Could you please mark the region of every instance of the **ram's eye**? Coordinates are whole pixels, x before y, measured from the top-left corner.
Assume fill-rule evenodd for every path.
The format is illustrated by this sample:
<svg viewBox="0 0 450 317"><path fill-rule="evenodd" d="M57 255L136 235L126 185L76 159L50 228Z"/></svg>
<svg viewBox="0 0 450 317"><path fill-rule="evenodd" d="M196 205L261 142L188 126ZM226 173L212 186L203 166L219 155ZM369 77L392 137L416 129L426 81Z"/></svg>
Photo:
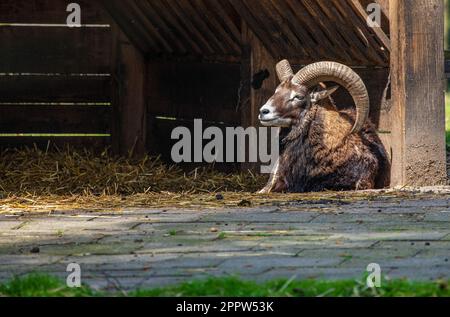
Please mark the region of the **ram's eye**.
<svg viewBox="0 0 450 317"><path fill-rule="evenodd" d="M292 99L296 100L300 100L300 101L304 99L304 96L297 95Z"/></svg>

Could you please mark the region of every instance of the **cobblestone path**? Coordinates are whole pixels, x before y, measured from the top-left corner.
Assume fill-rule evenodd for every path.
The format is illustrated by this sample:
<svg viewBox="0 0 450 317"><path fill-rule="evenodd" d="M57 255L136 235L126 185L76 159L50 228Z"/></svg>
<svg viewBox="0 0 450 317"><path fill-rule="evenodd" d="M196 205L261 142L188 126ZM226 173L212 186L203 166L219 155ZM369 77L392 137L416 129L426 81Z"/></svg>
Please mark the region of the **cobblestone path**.
<svg viewBox="0 0 450 317"><path fill-rule="evenodd" d="M33 271L44 272L65 278L67 265L78 262L82 271L82 281L98 289L134 289L139 287L150 288L208 276L238 275L244 278L259 281L276 278L361 278L368 264L374 262L380 265L383 273L390 277L405 277L424 280L450 277L450 201L448 195L429 199L358 201L352 203L330 200L297 202L285 207L269 206L239 209L207 210L168 210L130 209L112 213L69 212L4 214L0 215L0 281Z"/></svg>

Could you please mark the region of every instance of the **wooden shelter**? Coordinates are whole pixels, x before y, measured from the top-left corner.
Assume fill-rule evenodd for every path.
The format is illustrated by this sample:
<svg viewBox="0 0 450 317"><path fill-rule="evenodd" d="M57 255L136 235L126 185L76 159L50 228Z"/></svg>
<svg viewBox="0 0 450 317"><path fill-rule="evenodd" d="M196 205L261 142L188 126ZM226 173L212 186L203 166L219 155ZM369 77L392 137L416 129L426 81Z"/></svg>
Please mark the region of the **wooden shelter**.
<svg viewBox="0 0 450 317"><path fill-rule="evenodd" d="M137 155L145 153L168 155L171 146L170 131L175 125L191 125L194 118L200 118L211 124L222 126L238 125L257 126L258 109L273 92L277 84L274 66L278 60L288 58L296 67L322 60L338 61L353 67L362 77L368 88L371 101L371 116L392 159L392 185L433 185L446 183L444 91L444 0L376 0L382 9L381 28L368 27L366 9L371 0L132 0L76 1L81 5L83 28L63 28L67 16L66 7L70 1L56 0L5 0L0 3L0 100L0 143L3 147L35 143L45 146L48 141L95 147L111 145L117 153L125 154L131 151ZM340 93L337 104L353 105L348 95Z"/></svg>

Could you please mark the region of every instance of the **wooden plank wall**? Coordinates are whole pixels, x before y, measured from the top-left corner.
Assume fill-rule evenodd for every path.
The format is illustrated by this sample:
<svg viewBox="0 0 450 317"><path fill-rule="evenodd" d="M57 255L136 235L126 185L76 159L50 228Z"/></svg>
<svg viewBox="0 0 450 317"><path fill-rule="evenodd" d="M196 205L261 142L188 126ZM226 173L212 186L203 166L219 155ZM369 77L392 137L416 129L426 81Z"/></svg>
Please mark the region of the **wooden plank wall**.
<svg viewBox="0 0 450 317"><path fill-rule="evenodd" d="M243 22L241 27L242 31L242 40L243 52L241 72L242 79L247 88L242 91L242 101L240 105L241 117L241 125L246 128L249 127L256 127L260 126L258 117L260 109L274 93L276 88L280 84L276 74L275 66L277 61L270 52L266 49L261 41L249 27L247 23ZM260 164L250 163L243 163L241 169L245 171L248 170L259 172ZM268 149L270 149L271 142L268 139ZM248 156L249 149L246 149L246 155Z"/></svg>
<svg viewBox="0 0 450 317"><path fill-rule="evenodd" d="M47 147L49 141L59 146L69 144L90 147L102 147L108 145L110 141L111 91L110 86L111 36L108 18L103 9L94 1L82 0L76 1L81 7L82 28L70 28L65 25L68 13L66 11L67 5L74 1L56 0L32 0L26 1L2 0L0 6L0 147L11 147L36 144Z"/></svg>
<svg viewBox="0 0 450 317"><path fill-rule="evenodd" d="M114 153L122 155L133 156L141 156L145 154L146 150L146 105L145 94L147 73L146 68L147 62L141 52L130 42L128 38L119 28L114 22L112 25L113 41L111 49L112 53L112 73L113 81L111 87L112 111L111 132L112 146Z"/></svg>

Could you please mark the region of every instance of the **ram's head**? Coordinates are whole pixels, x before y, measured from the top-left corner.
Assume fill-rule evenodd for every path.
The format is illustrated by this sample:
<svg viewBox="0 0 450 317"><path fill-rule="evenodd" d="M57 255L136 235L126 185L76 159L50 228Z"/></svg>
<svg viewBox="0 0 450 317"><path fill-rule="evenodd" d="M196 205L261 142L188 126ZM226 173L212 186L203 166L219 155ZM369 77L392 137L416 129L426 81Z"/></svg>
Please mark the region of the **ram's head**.
<svg viewBox="0 0 450 317"><path fill-rule="evenodd" d="M357 114L355 122L351 132L356 133L360 131L368 117L369 111L369 100L366 88L360 77L350 68L344 65L334 62L318 62L302 68L295 76L288 61L284 60L276 65L277 73L281 83L276 90L275 93L260 110L259 119L262 125L266 126L289 127L294 124L300 118L302 113L310 108L310 105L330 96L339 86L328 89L316 90L317 85L323 82L334 82L344 87L350 94L355 102Z"/></svg>

